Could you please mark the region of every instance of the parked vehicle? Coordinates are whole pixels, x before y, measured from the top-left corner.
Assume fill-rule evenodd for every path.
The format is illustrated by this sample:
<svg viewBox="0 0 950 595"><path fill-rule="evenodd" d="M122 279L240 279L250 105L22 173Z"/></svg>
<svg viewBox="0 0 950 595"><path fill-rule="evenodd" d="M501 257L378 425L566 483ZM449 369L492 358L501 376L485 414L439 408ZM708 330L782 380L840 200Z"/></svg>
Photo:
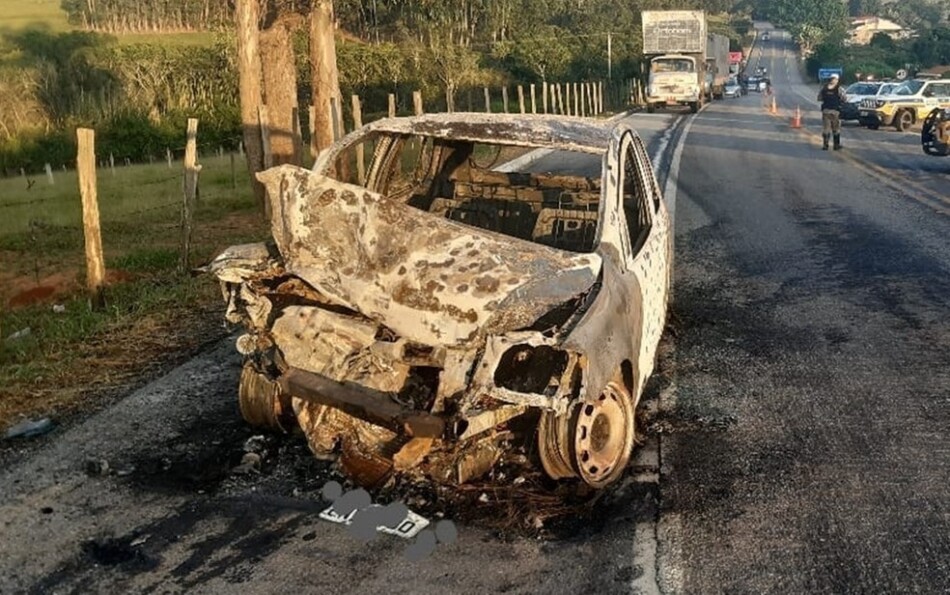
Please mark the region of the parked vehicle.
<svg viewBox="0 0 950 595"><path fill-rule="evenodd" d="M736 79L731 79L725 84L724 95L726 97L738 97L743 94L741 86Z"/></svg>
<svg viewBox="0 0 950 595"><path fill-rule="evenodd" d="M708 92L707 99L722 99L725 95L725 88L729 75L729 38L719 34L709 34L707 38L706 67L706 76Z"/></svg>
<svg viewBox="0 0 950 595"><path fill-rule="evenodd" d="M646 93L647 109L651 113L657 109L669 106L686 105L695 113L702 107L707 93L706 68L707 37L705 11L642 11L643 53L650 61L649 80Z"/></svg>
<svg viewBox="0 0 950 595"><path fill-rule="evenodd" d="M921 135L921 141L923 150L926 154L934 156L950 156L950 108L935 108L925 119L923 125Z"/></svg>
<svg viewBox="0 0 950 595"><path fill-rule="evenodd" d="M892 125L899 131L903 131L915 124L922 121L936 108L950 108L950 79L942 79L930 80L916 79L902 83L888 94L863 99L860 104L859 115L859 122L871 129Z"/></svg>
<svg viewBox="0 0 950 595"><path fill-rule="evenodd" d="M542 467L552 479L575 477L598 489L621 478L635 442L635 408L654 364L667 312L671 274L672 232L668 213L642 140L625 122L611 126L564 117L487 114L437 114L410 118L383 119L360 128L320 154L312 170L285 164L259 174L272 209L272 242L229 247L204 269L219 278L227 304L227 320L247 328L236 344L245 361L239 387L240 412L250 424L287 432L300 428L316 456L338 458L343 471L361 486L379 485L397 472L457 485L486 474L507 450L516 446L538 453ZM507 160L525 149L572 152L591 174L543 173Z"/></svg>
<svg viewBox="0 0 950 595"><path fill-rule="evenodd" d="M859 106L860 102L867 98L877 96L883 87L884 83L876 81L863 81L854 83L845 88L846 101L841 110L841 120L859 120Z"/></svg>

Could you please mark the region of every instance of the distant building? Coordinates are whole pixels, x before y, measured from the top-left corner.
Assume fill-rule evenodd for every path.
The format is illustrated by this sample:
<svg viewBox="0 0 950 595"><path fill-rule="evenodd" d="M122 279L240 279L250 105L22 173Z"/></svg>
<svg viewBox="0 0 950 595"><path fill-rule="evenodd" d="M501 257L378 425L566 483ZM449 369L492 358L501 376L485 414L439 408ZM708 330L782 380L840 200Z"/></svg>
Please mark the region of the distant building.
<svg viewBox="0 0 950 595"><path fill-rule="evenodd" d="M852 19L850 33L850 43L856 45L867 45L876 33L884 33L888 35L893 39L902 39L911 36L912 32L903 28L898 24L890 20L874 16L865 16Z"/></svg>

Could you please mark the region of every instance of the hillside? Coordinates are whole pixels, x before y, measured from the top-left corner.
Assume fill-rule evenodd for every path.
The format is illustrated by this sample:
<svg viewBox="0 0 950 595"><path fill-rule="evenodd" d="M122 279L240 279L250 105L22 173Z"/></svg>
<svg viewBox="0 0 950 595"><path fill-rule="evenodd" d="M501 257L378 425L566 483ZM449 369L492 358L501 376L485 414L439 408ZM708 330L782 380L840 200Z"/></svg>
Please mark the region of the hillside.
<svg viewBox="0 0 950 595"><path fill-rule="evenodd" d="M7 31L19 32L31 28L40 28L55 32L65 32L79 29L68 22L66 13L61 7L61 0L4 0L3 9L0 13L0 32ZM166 45L203 45L210 42L210 35L206 32L139 33L114 33L118 41L125 44L159 42Z"/></svg>

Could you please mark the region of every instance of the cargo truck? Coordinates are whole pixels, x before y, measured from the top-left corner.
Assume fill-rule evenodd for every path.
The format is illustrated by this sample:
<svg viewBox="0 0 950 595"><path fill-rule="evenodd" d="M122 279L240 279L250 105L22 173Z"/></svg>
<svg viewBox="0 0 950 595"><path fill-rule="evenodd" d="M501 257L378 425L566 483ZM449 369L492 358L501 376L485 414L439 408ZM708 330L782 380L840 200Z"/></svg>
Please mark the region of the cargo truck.
<svg viewBox="0 0 950 595"><path fill-rule="evenodd" d="M703 106L706 83L706 59L707 39L705 11L642 11L643 55L649 61L649 74L646 97L648 111L652 113L658 108L677 105L688 106L694 114Z"/></svg>
<svg viewBox="0 0 950 595"><path fill-rule="evenodd" d="M729 54L729 38L719 34L709 34L707 40L706 68L707 92L707 99L723 99L725 92L725 86L728 80L730 59Z"/></svg>

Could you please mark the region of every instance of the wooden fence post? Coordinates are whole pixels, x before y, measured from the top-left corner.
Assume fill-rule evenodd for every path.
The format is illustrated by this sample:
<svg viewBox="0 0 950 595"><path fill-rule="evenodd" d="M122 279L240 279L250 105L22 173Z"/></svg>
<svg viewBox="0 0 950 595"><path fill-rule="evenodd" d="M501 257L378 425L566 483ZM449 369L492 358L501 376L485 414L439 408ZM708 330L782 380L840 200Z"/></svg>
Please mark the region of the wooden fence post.
<svg viewBox="0 0 950 595"><path fill-rule="evenodd" d="M490 93L488 87L484 87L484 91L485 111L487 113L491 113L490 97Z"/></svg>
<svg viewBox="0 0 950 595"><path fill-rule="evenodd" d="M292 118L293 150L293 163L298 166L303 166L303 148L302 133L300 123L300 111L298 106L294 106L292 109ZM222 148L222 156L223 154L223 146Z"/></svg>
<svg viewBox="0 0 950 595"><path fill-rule="evenodd" d="M103 254L97 196L95 149L95 133L93 129L77 128L77 169L82 205L86 268L86 284L91 306L96 309L103 307L104 303L102 290L105 277L105 268Z"/></svg>
<svg viewBox="0 0 950 595"><path fill-rule="evenodd" d="M51 165L47 162L45 165L45 171L47 175L50 186L55 184L54 176L53 174Z"/></svg>
<svg viewBox="0 0 950 595"><path fill-rule="evenodd" d="M183 273L188 270L191 244L193 221L193 214L198 186L198 174L201 168L197 163L197 151L196 140L198 124L198 120L190 117L187 122L187 137L184 160L184 187L181 217L181 244L179 264L179 272ZM261 115L266 115L263 105ZM264 134L262 139L268 139L268 135ZM264 140L265 145L269 141Z"/></svg>
<svg viewBox="0 0 950 595"><path fill-rule="evenodd" d="M330 114L333 142L335 142L343 136L343 132L341 129L341 118L340 113L342 106L340 105L338 96L332 96L330 99Z"/></svg>
<svg viewBox="0 0 950 595"><path fill-rule="evenodd" d="M234 153L230 151L229 156L230 160L231 182L231 188L234 189L236 188L236 162Z"/></svg>
<svg viewBox="0 0 950 595"><path fill-rule="evenodd" d="M604 102L604 82L600 81L598 85L598 107L599 113L604 113L605 109Z"/></svg>
<svg viewBox="0 0 950 595"><path fill-rule="evenodd" d="M526 114L525 103L524 91L522 85L518 85L517 90L519 105L519 109L521 114Z"/></svg>
<svg viewBox="0 0 950 595"><path fill-rule="evenodd" d="M316 158L317 153L316 144L314 140L316 132L315 128L316 124L316 108L313 104L308 107L308 129L310 136L310 146L311 158Z"/></svg>
<svg viewBox="0 0 950 595"><path fill-rule="evenodd" d="M560 107L562 115L569 115L569 86L562 83L558 88L558 100ZM568 100L566 104L565 101L566 97Z"/></svg>
<svg viewBox="0 0 950 595"><path fill-rule="evenodd" d="M396 99L395 94L390 93L388 96L388 117L392 118L396 116Z"/></svg>
<svg viewBox="0 0 950 595"><path fill-rule="evenodd" d="M536 89L535 84L531 83L530 86L531 110L532 115L537 113L536 94Z"/></svg>
<svg viewBox="0 0 950 595"><path fill-rule="evenodd" d="M502 87L503 111L505 113L509 113L508 89L507 86Z"/></svg>
<svg viewBox="0 0 950 595"><path fill-rule="evenodd" d="M542 112L546 115L548 112L548 85L546 81L542 81Z"/></svg>
<svg viewBox="0 0 950 595"><path fill-rule="evenodd" d="M365 184L364 143L359 143L356 147L357 171L358 178L360 185ZM360 100L358 95L354 94L351 97L352 114L354 129L358 129L363 126Z"/></svg>
<svg viewBox="0 0 950 595"><path fill-rule="evenodd" d="M421 91L413 91L413 99L414 113L416 116L420 116L424 114L423 100Z"/></svg>
<svg viewBox="0 0 950 595"><path fill-rule="evenodd" d="M573 89L574 93L573 97L574 101L574 116L581 116L581 98L579 92L579 85L576 81L573 85Z"/></svg>
<svg viewBox="0 0 950 595"><path fill-rule="evenodd" d="M566 115L571 115L571 109L572 105L571 98L571 84L567 83L564 87L564 94L563 98L566 104Z"/></svg>
<svg viewBox="0 0 950 595"><path fill-rule="evenodd" d="M271 151L270 141L269 120L268 110L266 104L259 106L259 119L262 147L263 169L268 169L274 166L273 155ZM191 121L189 118L189 126Z"/></svg>
<svg viewBox="0 0 950 595"><path fill-rule="evenodd" d="M115 175L115 168L114 155L110 152L109 159L109 163L110 171L113 176Z"/></svg>

